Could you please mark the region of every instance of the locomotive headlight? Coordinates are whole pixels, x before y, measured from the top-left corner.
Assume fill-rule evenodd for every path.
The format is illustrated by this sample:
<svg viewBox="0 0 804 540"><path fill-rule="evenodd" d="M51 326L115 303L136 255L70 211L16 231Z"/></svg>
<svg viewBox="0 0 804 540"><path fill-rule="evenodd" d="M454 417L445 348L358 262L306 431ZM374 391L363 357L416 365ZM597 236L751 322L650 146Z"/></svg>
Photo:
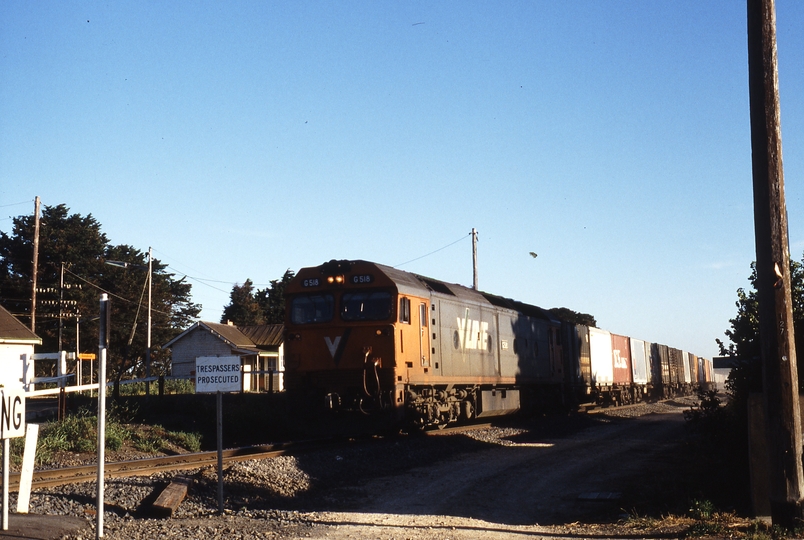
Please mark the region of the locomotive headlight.
<svg viewBox="0 0 804 540"><path fill-rule="evenodd" d="M330 284L343 284L344 282L344 276L342 275L337 275L333 276L328 276L326 281Z"/></svg>

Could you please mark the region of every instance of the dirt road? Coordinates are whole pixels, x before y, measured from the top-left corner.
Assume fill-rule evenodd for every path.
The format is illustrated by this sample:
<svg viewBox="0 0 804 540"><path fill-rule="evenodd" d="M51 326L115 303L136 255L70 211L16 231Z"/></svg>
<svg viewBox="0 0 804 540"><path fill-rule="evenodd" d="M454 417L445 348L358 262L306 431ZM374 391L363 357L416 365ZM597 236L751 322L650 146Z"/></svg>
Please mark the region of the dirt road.
<svg viewBox="0 0 804 540"><path fill-rule="evenodd" d="M371 501L364 510L371 513L424 514L447 515L477 518L492 522L517 525L548 524L562 524L588 518L593 514L608 510L620 500L624 487L637 475L644 474L644 481L650 481L650 468L656 460L680 439L683 420L680 414L646 415L628 420L600 424L564 438L539 439L527 434L510 446L499 446L444 462L434 466L415 469L402 477L385 478L367 485ZM607 503L601 497L608 494Z"/></svg>
<svg viewBox="0 0 804 540"><path fill-rule="evenodd" d="M363 485L360 496L360 511L347 513L327 512L317 513L302 536L317 538L399 538L417 540L440 538L467 538L494 539L524 536L554 538L604 537L622 534L613 523L625 513L635 494L635 487L660 489L654 473L666 467L668 458L673 456L684 436L683 407L679 404L644 409L631 418L601 418L591 426L564 434L541 437L537 431L524 431L508 439L505 444L492 445L479 451L457 456L430 466L422 465L402 474L374 479Z"/></svg>

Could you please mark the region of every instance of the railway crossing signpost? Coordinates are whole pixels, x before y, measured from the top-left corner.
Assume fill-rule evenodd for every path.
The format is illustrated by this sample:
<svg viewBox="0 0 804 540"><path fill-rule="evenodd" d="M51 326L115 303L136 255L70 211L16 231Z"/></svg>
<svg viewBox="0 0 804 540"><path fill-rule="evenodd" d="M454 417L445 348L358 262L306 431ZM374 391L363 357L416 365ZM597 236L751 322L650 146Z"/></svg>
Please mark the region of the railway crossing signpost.
<svg viewBox="0 0 804 540"><path fill-rule="evenodd" d="M196 393L216 393L217 429L218 500L220 513L224 513L223 482L222 412L222 393L227 392L238 392L242 390L242 382L241 359L235 355L225 357L196 357Z"/></svg>
<svg viewBox="0 0 804 540"><path fill-rule="evenodd" d="M2 504L2 530L8 530L9 481L10 464L9 459L10 446L9 439L23 436L25 432L25 394L23 390L0 389L0 436L3 442L3 464L2 479L3 483Z"/></svg>

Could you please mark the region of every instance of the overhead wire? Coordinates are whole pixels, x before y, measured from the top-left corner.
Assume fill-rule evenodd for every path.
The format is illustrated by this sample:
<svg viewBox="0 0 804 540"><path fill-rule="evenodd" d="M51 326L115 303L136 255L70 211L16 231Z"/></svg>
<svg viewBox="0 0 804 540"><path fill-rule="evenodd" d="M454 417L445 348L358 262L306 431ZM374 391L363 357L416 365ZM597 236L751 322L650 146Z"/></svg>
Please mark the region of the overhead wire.
<svg viewBox="0 0 804 540"><path fill-rule="evenodd" d="M208 287L228 294L231 291L226 291L209 284L212 283L217 283L226 284L234 286L239 284L241 282L226 280L219 280L208 278L202 278L197 276L193 276L182 270L176 268L168 263L167 267L177 273L182 275L187 278L198 282ZM166 257L175 261L175 259L166 253L152 247L153 251L161 254ZM180 261L175 262L186 267L195 272L200 273L200 271L189 266ZM256 283L252 282L252 285L257 286L269 286L271 283Z"/></svg>
<svg viewBox="0 0 804 540"><path fill-rule="evenodd" d="M129 304L141 306L142 302L142 298L141 296L140 303L123 297L105 289L93 282L73 272L65 267L65 272L84 282L98 290ZM168 316L172 316L172 314L156 309L151 308L151 311L157 313Z"/></svg>
<svg viewBox="0 0 804 540"><path fill-rule="evenodd" d="M431 252L403 263L398 264L393 266L393 268L397 268L419 260L427 257L445 249L464 240L468 237L470 237L472 233L470 232L468 235L464 236L453 242Z"/></svg>
<svg viewBox="0 0 804 540"><path fill-rule="evenodd" d="M12 206L16 206L24 204L28 204L32 202L34 202L34 200L27 200L25 201L24 201L2 205L0 205L0 208L4 208Z"/></svg>

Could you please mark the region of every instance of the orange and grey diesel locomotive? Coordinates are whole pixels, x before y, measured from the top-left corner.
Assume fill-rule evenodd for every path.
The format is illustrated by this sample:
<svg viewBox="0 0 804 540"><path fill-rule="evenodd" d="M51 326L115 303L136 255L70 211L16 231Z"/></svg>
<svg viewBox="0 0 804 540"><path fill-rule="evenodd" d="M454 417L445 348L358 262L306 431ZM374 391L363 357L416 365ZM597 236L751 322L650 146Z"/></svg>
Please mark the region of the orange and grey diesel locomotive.
<svg viewBox="0 0 804 540"><path fill-rule="evenodd" d="M712 385L711 361L680 350L557 319L538 307L366 261L331 261L320 266L302 269L286 287L285 385L288 391L312 393L331 409L362 411L366 413L389 412L397 421L408 421L423 427L541 407L582 403L619 404L690 393L700 386Z"/></svg>
<svg viewBox="0 0 804 540"><path fill-rule="evenodd" d="M564 382L562 351L557 338L562 324L543 309L377 264L358 260L354 261L331 261L317 267L301 269L286 289L285 385L288 391L310 391L319 395L329 408L373 412L381 410L390 411L395 419L411 421L420 426L441 425L460 420L510 413L519 410L526 393L545 391L553 399Z"/></svg>

